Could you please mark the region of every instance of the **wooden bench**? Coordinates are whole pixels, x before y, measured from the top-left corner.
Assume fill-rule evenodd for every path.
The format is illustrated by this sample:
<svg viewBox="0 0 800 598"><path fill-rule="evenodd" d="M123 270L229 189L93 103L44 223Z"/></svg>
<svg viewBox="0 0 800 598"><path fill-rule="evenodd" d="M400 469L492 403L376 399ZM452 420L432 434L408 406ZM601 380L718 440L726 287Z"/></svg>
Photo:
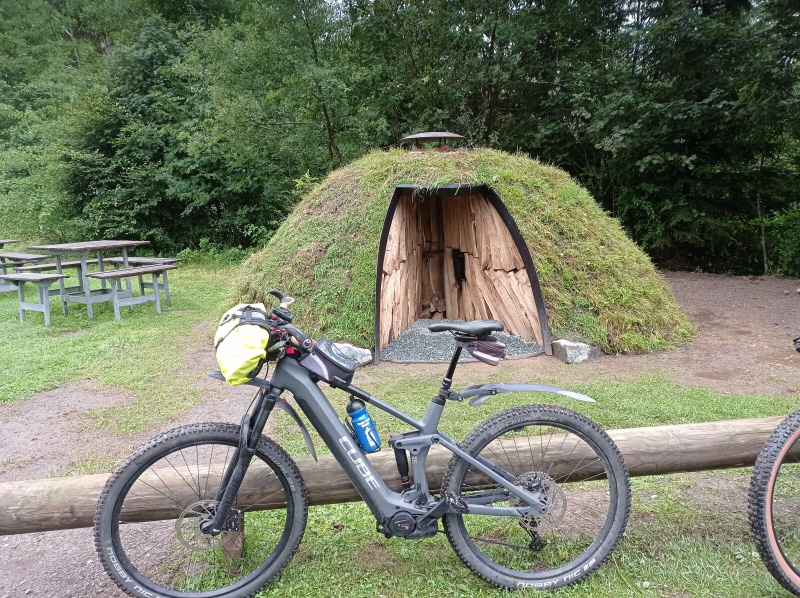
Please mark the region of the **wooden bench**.
<svg viewBox="0 0 800 598"><path fill-rule="evenodd" d="M77 276L77 285L73 287L64 288L64 292L73 292L71 291L83 292L83 287L82 264L80 261L70 261L61 263L62 271L66 268L75 268ZM28 266L24 266L15 268L16 272L40 272L57 271L57 263L47 263L45 264L37 264ZM52 289L48 292L51 296L61 294L61 289ZM86 260L87 265L98 265L98 260Z"/></svg>
<svg viewBox="0 0 800 598"><path fill-rule="evenodd" d="M48 263L46 264L39 264L28 266L24 266L16 268L17 271L22 272L40 272L55 271L58 266L54 263ZM62 268L69 268L73 267L80 268L82 267L81 261L68 261L61 264ZM86 260L87 265L94 265L98 264L98 260Z"/></svg>
<svg viewBox="0 0 800 598"><path fill-rule="evenodd" d="M177 258L142 257L128 257L127 261L129 265L157 265L166 264L171 265L184 260ZM111 258L104 259L104 263L124 264L124 258L120 257L113 257Z"/></svg>
<svg viewBox="0 0 800 598"><path fill-rule="evenodd" d="M164 264L158 264L131 268L126 268L88 274L89 277L107 281L111 284L112 298L116 320L120 321L120 307L128 306L133 312L133 306L154 300L156 307L156 313L161 314L158 276L163 274L166 281L166 270L175 269L176 265ZM122 288L122 280L135 276L141 277L148 274L152 274L152 282L148 287L155 291L151 294L143 294L137 297L127 295Z"/></svg>
<svg viewBox="0 0 800 598"><path fill-rule="evenodd" d="M128 257L127 261L129 265L171 265L184 260L177 258L139 257L138 257ZM163 273L163 288L167 305L171 306L169 287L167 274L165 270ZM145 289L153 289L152 283L144 282L142 274L138 277L140 290L140 294L144 295ZM121 257L114 257L104 260L104 263L112 263L116 267L124 267L124 259Z"/></svg>
<svg viewBox="0 0 800 598"><path fill-rule="evenodd" d="M23 323L25 320L26 311L32 311L43 312L46 326L50 326L50 304L49 300L50 294L49 287L54 283L62 279L68 278L68 275L58 274L41 274L27 272L29 273L17 273L0 275L0 279L7 280L14 282L19 295L19 301L20 319ZM24 287L27 282L37 285L39 303L29 303L25 302L24 291Z"/></svg>
<svg viewBox="0 0 800 598"><path fill-rule="evenodd" d="M6 275L9 269L16 271L27 263L35 263L49 257L44 255L10 252L0 253L0 274ZM16 285L9 283L4 284L0 284L0 292L4 293L8 291L12 291L17 289Z"/></svg>

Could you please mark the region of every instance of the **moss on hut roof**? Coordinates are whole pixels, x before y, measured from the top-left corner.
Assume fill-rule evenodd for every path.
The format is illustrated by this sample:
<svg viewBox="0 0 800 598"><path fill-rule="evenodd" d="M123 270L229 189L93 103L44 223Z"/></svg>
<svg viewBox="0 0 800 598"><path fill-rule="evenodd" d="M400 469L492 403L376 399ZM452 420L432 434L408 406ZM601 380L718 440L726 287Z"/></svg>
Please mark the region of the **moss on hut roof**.
<svg viewBox="0 0 800 598"><path fill-rule="evenodd" d="M561 170L524 156L484 149L469 152L411 153L404 151L376 151L332 173L301 200L264 249L251 256L240 269L236 291L241 300L269 302L268 289L279 288L296 298L297 324L307 332L374 348L376 260L381 230L392 193L399 183L431 188L452 184L489 184L508 207L528 245L540 279L554 339L570 335L585 340L611 353L640 353L671 348L689 339L694 329L678 307L671 292L646 255L625 234L617 221L604 213L587 191Z"/></svg>

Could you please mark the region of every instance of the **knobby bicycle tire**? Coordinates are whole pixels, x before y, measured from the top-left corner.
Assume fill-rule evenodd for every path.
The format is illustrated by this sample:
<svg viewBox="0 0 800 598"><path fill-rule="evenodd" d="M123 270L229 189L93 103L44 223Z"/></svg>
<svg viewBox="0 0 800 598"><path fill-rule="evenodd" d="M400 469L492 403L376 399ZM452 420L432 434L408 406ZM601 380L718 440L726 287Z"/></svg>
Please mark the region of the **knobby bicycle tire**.
<svg viewBox="0 0 800 598"><path fill-rule="evenodd" d="M284 450L270 439L262 436L234 504L236 508L226 523L228 529L216 537L201 533L200 524L212 515L217 504L214 499L221 484L223 474L239 443L239 426L222 423L203 423L173 429L145 443L121 464L109 479L99 499L94 522L96 548L106 571L117 585L129 595L137 597L152 595L167 598L246 598L252 596L278 576L295 554L304 533L308 509L306 489L297 466Z"/></svg>
<svg viewBox="0 0 800 598"><path fill-rule="evenodd" d="M785 419L775 430L765 444L756 462L751 479L749 493L749 520L752 534L760 556L768 570L781 585L795 595L800 596L800 539L796 532L800 523L800 409Z"/></svg>
<svg viewBox="0 0 800 598"><path fill-rule="evenodd" d="M593 421L568 409L545 405L528 405L507 410L492 416L473 430L460 446L472 456L483 456L533 491L539 490L549 510L545 517L500 517L484 515L450 513L443 517L444 530L456 554L475 574L496 586L511 589L554 589L577 583L599 568L616 547L624 532L630 509L630 488L627 470L618 450L608 435ZM455 455L449 463L442 484L442 491L458 495L463 499L501 506L522 506L523 502Z"/></svg>

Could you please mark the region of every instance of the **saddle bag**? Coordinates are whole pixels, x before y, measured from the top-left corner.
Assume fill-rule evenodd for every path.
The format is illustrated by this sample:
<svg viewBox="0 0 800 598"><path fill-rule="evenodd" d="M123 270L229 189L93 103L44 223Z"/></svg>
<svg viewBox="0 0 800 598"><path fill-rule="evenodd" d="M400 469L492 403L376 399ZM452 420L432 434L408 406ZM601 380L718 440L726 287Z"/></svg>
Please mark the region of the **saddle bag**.
<svg viewBox="0 0 800 598"><path fill-rule="evenodd" d="M268 349L275 340L275 333L270 327L270 318L263 303L257 304L240 304L229 310L221 318L214 340L217 361L228 384L232 386L244 384L257 376L266 359Z"/></svg>
<svg viewBox="0 0 800 598"><path fill-rule="evenodd" d="M316 346L300 360L300 364L323 380L329 383L333 382L336 377L339 383L350 384L353 378L356 365L339 349L328 339L323 337L316 340Z"/></svg>
<svg viewBox="0 0 800 598"><path fill-rule="evenodd" d="M466 348L469 353L478 360L484 363L494 366L498 365L500 361L506 356L506 348L505 344L491 337L491 339L480 339L469 343Z"/></svg>

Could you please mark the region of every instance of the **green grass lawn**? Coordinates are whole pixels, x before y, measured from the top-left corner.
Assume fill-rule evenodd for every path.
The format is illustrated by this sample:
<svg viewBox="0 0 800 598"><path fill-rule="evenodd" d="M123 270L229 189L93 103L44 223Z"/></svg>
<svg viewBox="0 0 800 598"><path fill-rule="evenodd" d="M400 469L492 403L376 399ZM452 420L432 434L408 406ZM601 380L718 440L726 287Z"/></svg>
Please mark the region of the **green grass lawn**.
<svg viewBox="0 0 800 598"><path fill-rule="evenodd" d="M4 374L0 380L0 402L20 401L37 392L82 379L136 396L131 405L93 411L95 425L121 433L156 426L202 399L195 384L202 372L188 371L181 362L202 341L196 325L215 321L230 305L229 284L233 270L189 265L169 273L174 305L158 317L152 304L137 307L133 315L124 309L121 322L116 323L110 303L96 308L94 320L88 320L84 307L71 304L69 316L63 317L53 297L53 325L45 329L41 314L29 314L27 323L19 323L16 295L0 296L0 358ZM717 508L687 499L687 492L712 482L722 487L746 484L750 469L694 475L675 475L632 479L633 507L628 533L609 563L582 584L555 592L553 596L610 597L787 597L756 557L742 508ZM474 576L459 561L442 535L417 542L385 538L375 532L375 522L363 503L311 507L308 527L300 551L281 577L259 595L281 595L369 597L507 596ZM794 411L800 397L721 395L697 387L685 388L656 373L624 381L609 375L572 387L597 399L597 404L581 403L554 395L514 394L498 395L480 408L448 404L441 429L459 439L490 414L522 403L547 401L580 411L609 429L627 427L778 415ZM407 375L379 368L357 372L355 383L419 418L439 385L438 375L416 373ZM282 413L274 431L292 455L306 454L305 445ZM383 439L406 428L376 409L370 410ZM479 379L468 367L456 372L455 388L501 378L501 373ZM80 474L109 468L105 461L74 470ZM343 415L346 396L333 391L330 398ZM317 452L328 452L315 434ZM559 380L538 378L534 381L558 384Z"/></svg>
<svg viewBox="0 0 800 598"><path fill-rule="evenodd" d="M790 596L768 574L756 554L744 513L699 508L683 496L684 491L715 475L731 483L745 475L747 483L751 469L688 475L658 476L632 479L633 501L631 520L626 536L608 564L580 585L554 592L553 596L610 597L767 597ZM408 596L411 588L417 596L502 596L511 594L496 590L472 575L455 556L444 536L413 542L395 538L387 540L374 531L374 520L363 503L310 508L309 527L298 556L303 566L289 565L278 584L261 593L265 597L306 589L309 595L366 597L380 595L387 597ZM789 413L800 403L800 397L720 395L698 387L685 388L659 375L645 375L627 383L608 375L595 382L571 387L598 400L592 405L557 396L534 393L498 395L478 409L462 404L447 404L441 429L459 440L480 421L501 410L525 403L546 402L578 410L608 429L756 417ZM441 381L434 376L403 377L378 370L364 388L419 418ZM276 431L292 454L307 453L301 435L291 433L291 421L283 415ZM405 428L381 411L369 410L383 439ZM456 388L481 381L467 373L456 372ZM342 414L348 397L336 390L328 395ZM318 436L312 431L318 453L328 452ZM555 379L527 380L557 384Z"/></svg>
<svg viewBox="0 0 800 598"><path fill-rule="evenodd" d="M198 343L198 332L192 328L199 323L216 320L230 304L228 288L230 269L184 266L169 273L172 307L167 307L162 298L162 316L156 315L154 302L136 306L133 313L122 307L120 322L115 321L112 303L94 304L94 319L88 319L85 305L69 304L69 314L63 317L58 297L51 297L51 325L45 328L43 314L28 311L24 324L19 321L17 292L0 295L0 359L3 375L0 379L0 404L21 399L37 392L58 387L69 381L90 380L98 387L116 387L138 398L131 405L94 412L99 423L120 431L140 429L162 421L200 400L195 383L197 372L187 372L180 362ZM32 302L37 292L27 284L27 299ZM92 281L92 288L99 287L99 281Z"/></svg>

